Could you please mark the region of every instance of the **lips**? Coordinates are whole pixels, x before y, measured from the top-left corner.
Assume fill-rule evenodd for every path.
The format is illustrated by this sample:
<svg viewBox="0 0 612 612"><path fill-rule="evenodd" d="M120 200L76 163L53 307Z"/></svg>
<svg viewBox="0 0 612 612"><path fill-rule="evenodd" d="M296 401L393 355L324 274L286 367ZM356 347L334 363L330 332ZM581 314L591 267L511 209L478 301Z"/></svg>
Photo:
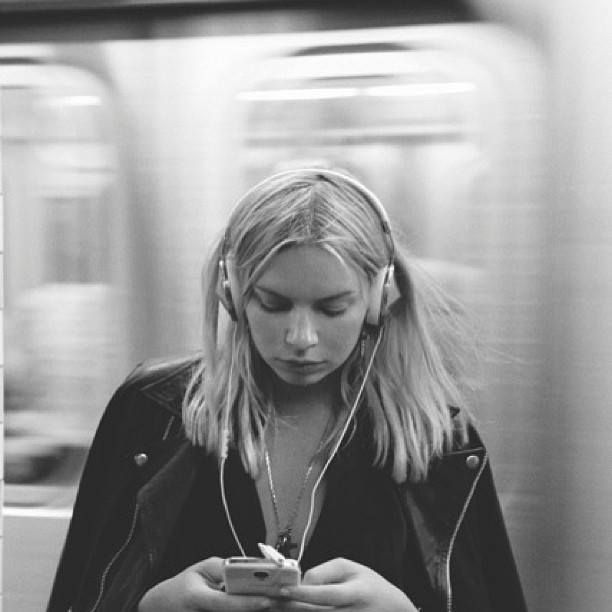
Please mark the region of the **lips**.
<svg viewBox="0 0 612 612"><path fill-rule="evenodd" d="M285 367L296 370L304 370L315 369L323 365L324 361L298 360L290 360L280 359L279 362Z"/></svg>

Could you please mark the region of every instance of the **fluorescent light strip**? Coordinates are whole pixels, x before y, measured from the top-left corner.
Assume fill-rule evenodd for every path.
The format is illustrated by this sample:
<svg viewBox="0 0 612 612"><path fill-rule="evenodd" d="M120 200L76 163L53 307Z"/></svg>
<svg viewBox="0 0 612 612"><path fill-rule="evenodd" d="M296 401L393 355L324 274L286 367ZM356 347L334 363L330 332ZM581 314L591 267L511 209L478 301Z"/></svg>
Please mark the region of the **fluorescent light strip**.
<svg viewBox="0 0 612 612"><path fill-rule="evenodd" d="M70 519L72 515L72 507L68 508L33 507L4 506L2 513L5 518L41 518L64 519Z"/></svg>
<svg viewBox="0 0 612 612"><path fill-rule="evenodd" d="M471 83L459 82L449 82L445 83L426 83L412 84L390 85L376 86L365 88L362 93L369 96L390 97L415 96L437 94L467 93L475 90L475 86Z"/></svg>
<svg viewBox="0 0 612 612"><path fill-rule="evenodd" d="M102 106L102 101L98 96L90 95L71 95L53 98L49 98L43 102L49 106L59 106L63 107L67 106L80 107L85 107Z"/></svg>
<svg viewBox="0 0 612 612"><path fill-rule="evenodd" d="M238 99L250 101L280 101L317 100L356 97L362 95L374 97L401 97L463 93L473 92L476 88L472 83L458 82L449 82L447 83L423 83L375 86L363 88L314 88L292 89L260 90L238 93Z"/></svg>
<svg viewBox="0 0 612 612"><path fill-rule="evenodd" d="M263 90L239 93L237 97L242 100L255 101L270 101L293 100L309 100L343 98L354 97L360 94L360 89L356 88L309 88L307 89L293 89Z"/></svg>

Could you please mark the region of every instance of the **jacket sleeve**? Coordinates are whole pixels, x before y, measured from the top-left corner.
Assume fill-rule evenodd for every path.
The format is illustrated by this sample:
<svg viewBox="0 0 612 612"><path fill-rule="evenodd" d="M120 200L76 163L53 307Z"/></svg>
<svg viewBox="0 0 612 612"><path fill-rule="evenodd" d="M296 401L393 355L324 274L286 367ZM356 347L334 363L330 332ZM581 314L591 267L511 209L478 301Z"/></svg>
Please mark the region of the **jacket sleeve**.
<svg viewBox="0 0 612 612"><path fill-rule="evenodd" d="M526 612L527 608L511 546L496 489L490 463L487 456L471 502L467 510L463 524L458 532L456 546L458 554L453 559L451 565L451 575L458 577L453 588L453 612L470 612L474 611L473 593L479 593L484 600L488 601L490 610L496 612ZM480 570L467 576L466 567L477 568ZM470 557L470 562L466 562L466 557Z"/></svg>
<svg viewBox="0 0 612 612"><path fill-rule="evenodd" d="M113 395L101 419L88 454L81 478L70 524L52 588L47 610L51 612L64 612L70 609L76 597L95 546L97 533L95 527L101 524L104 514L108 509L107 503L112 473L111 465L116 452L121 414L128 389L125 383Z"/></svg>
<svg viewBox="0 0 612 612"><path fill-rule="evenodd" d="M136 514L138 491L149 481L168 458L162 451L173 424L181 425L179 407L194 360L181 358L177 360L147 361L137 366L114 394L104 412L91 445L80 482L71 521L55 578L47 610L51 612L66 612L71 606L73 610L89 610L100 594L102 579L110 563L122 548L133 527ZM138 456L143 454L147 457L144 463L137 461ZM176 445L170 445L166 451L172 453ZM182 430L175 427L173 431L178 435ZM182 434L175 439L182 441Z"/></svg>

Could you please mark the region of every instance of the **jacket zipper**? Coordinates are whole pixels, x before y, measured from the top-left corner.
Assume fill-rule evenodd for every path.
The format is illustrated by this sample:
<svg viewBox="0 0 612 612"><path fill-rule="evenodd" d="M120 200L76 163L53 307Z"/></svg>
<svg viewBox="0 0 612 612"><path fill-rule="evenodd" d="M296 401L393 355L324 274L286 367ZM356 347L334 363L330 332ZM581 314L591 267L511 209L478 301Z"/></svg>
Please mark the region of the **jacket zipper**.
<svg viewBox="0 0 612 612"><path fill-rule="evenodd" d="M139 509L139 504L137 503L135 507L129 532L124 542L123 543L113 556L105 568L101 576L99 590L97 598L94 604L90 610L90 612L95 612L100 604L103 596L107 577L114 564L129 544L134 534L136 526Z"/></svg>
<svg viewBox="0 0 612 612"><path fill-rule="evenodd" d="M488 457L486 454L484 457L478 473L472 484L470 491L465 501L451 538L445 562L446 568L447 598L447 612L452 612L453 600L452 587L450 577L450 563L454 545L460 528L480 478L488 461Z"/></svg>

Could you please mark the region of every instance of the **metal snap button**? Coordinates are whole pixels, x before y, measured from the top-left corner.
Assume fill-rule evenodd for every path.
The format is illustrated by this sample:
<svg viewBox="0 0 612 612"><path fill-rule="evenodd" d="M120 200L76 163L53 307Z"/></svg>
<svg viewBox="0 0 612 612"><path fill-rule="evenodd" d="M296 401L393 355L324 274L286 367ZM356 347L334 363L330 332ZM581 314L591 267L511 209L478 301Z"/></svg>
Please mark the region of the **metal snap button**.
<svg viewBox="0 0 612 612"><path fill-rule="evenodd" d="M147 463L148 459L148 455L145 453L139 453L135 455L134 455L133 459L135 463L138 467L142 467L143 466Z"/></svg>
<svg viewBox="0 0 612 612"><path fill-rule="evenodd" d="M476 455L469 455L466 459L466 465L469 469L473 470L479 467L480 463L480 458Z"/></svg>

